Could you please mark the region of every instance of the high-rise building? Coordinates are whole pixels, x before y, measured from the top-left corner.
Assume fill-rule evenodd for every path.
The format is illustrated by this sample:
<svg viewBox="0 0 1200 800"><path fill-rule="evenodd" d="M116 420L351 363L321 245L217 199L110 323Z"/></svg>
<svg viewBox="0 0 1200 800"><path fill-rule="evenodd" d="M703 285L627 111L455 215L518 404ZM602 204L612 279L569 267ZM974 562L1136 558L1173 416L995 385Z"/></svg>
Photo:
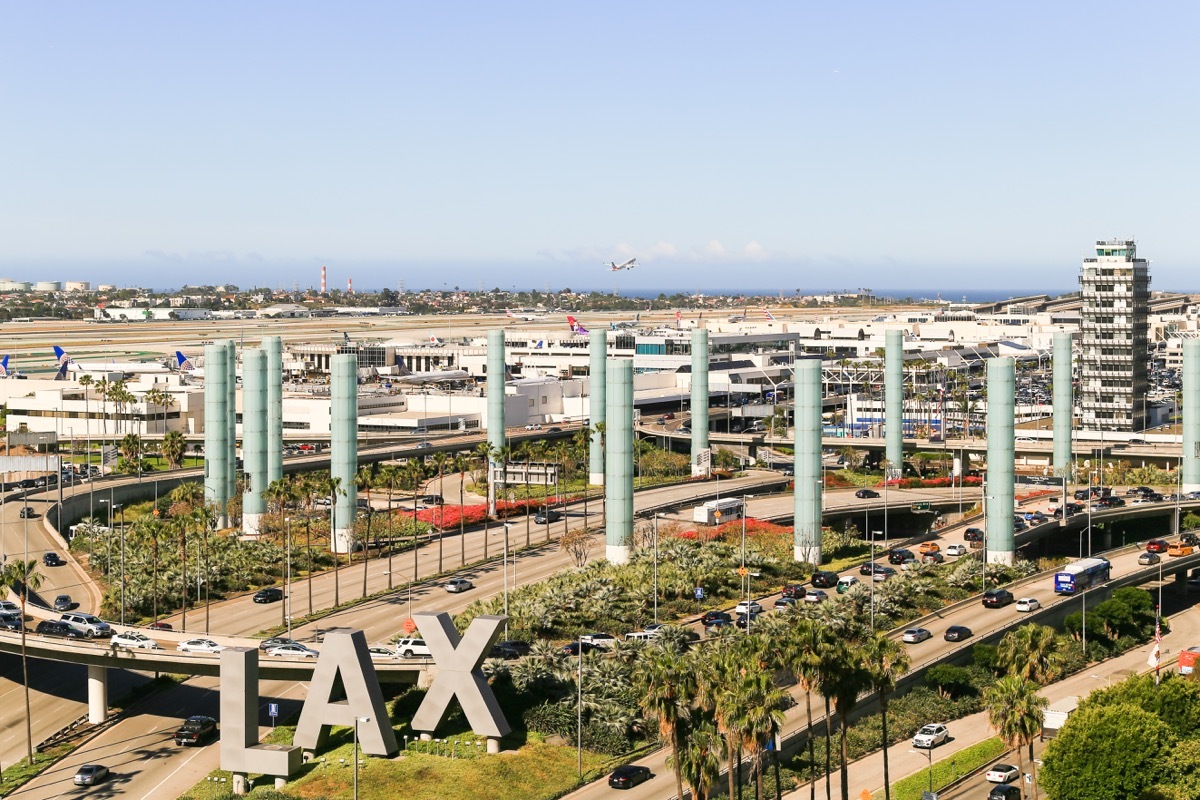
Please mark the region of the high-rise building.
<svg viewBox="0 0 1200 800"><path fill-rule="evenodd" d="M1080 274L1082 309L1082 345L1080 400L1081 406L1081 427L1086 430L1139 431L1145 428L1148 381L1148 308L1150 279L1147 260L1136 258L1136 241L1113 239L1096 242L1095 257L1084 258Z"/></svg>

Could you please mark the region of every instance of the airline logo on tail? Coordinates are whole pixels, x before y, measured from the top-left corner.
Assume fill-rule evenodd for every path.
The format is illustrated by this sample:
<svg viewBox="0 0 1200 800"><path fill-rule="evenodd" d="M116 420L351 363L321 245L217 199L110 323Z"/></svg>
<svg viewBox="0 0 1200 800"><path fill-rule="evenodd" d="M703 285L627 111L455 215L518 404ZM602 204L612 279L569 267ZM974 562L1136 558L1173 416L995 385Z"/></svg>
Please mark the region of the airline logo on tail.
<svg viewBox="0 0 1200 800"><path fill-rule="evenodd" d="M54 380L67 380L67 373L70 360L68 356L67 360L60 361L60 365L55 375Z"/></svg>
<svg viewBox="0 0 1200 800"><path fill-rule="evenodd" d="M769 310L769 309L764 307L763 311L765 318L769 321L777 321L773 314Z"/></svg>
<svg viewBox="0 0 1200 800"><path fill-rule="evenodd" d="M194 371L195 368L191 360L184 355L180 350L176 352L177 369L181 372L189 372Z"/></svg>
<svg viewBox="0 0 1200 800"><path fill-rule="evenodd" d="M581 324L577 320L574 316L568 315L567 318L571 331L578 335L588 335L589 331Z"/></svg>
<svg viewBox="0 0 1200 800"><path fill-rule="evenodd" d="M430 336L429 341L431 346L441 346L445 343L441 339L435 336Z"/></svg>
<svg viewBox="0 0 1200 800"><path fill-rule="evenodd" d="M65 352L61 347L55 345L53 348L58 364L63 367L73 362L73 360L70 355Z"/></svg>
<svg viewBox="0 0 1200 800"><path fill-rule="evenodd" d="M6 354L0 362L0 378L5 378L9 376L8 367L9 355Z"/></svg>

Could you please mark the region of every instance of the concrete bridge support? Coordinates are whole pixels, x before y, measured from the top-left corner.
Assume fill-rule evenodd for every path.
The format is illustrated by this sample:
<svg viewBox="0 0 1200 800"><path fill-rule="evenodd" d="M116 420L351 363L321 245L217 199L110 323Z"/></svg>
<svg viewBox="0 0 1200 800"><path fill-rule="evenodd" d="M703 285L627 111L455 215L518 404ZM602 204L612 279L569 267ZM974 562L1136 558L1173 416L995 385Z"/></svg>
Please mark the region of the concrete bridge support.
<svg viewBox="0 0 1200 800"><path fill-rule="evenodd" d="M987 480L985 501L987 509L987 558L989 562L1012 565L1015 560L1014 527L1014 487L1015 363L1011 357L999 357L988 360L987 379L988 398L987 409Z"/></svg>
<svg viewBox="0 0 1200 800"><path fill-rule="evenodd" d="M105 666L89 665L87 669L88 709L88 720L90 724L97 725L103 723L107 717L108 695L108 670Z"/></svg>
<svg viewBox="0 0 1200 800"><path fill-rule="evenodd" d="M794 369L795 399L794 442L794 560L821 565L822 509L822 490L821 435L822 431L821 358L797 361Z"/></svg>
<svg viewBox="0 0 1200 800"><path fill-rule="evenodd" d="M267 403L267 426L266 431L267 453L267 484L280 480L283 476L282 401L282 344L280 336L272 336L263 338L263 349L267 352L266 379Z"/></svg>
<svg viewBox="0 0 1200 800"><path fill-rule="evenodd" d="M1069 476L1072 465L1072 438L1073 406L1072 383L1072 344L1073 338L1071 332L1056 332L1053 339L1053 468L1056 475Z"/></svg>
<svg viewBox="0 0 1200 800"><path fill-rule="evenodd" d="M232 436L232 431L224 424L227 414L228 393L226 387L226 366L227 350L223 344L210 344L205 347L205 368L207 376L205 383L205 419L218 420L218 424L205 425L205 452L204 475L205 501L219 509L217 524L220 529L228 526L227 506L229 498L227 491L228 482L227 473L231 466L227 459L227 437Z"/></svg>
<svg viewBox="0 0 1200 800"><path fill-rule="evenodd" d="M601 328L590 332L589 349L590 360L589 369L589 425L592 430L589 446L589 484L594 485L603 485L605 477L605 462L602 435L596 430L596 426L606 422L606 379L607 357L607 332Z"/></svg>
<svg viewBox="0 0 1200 800"><path fill-rule="evenodd" d="M488 515L494 515L496 507L496 470L500 462L494 455L506 445L505 409L505 378L506 374L505 351L505 331L501 330L488 330L487 359L487 426L488 444L494 454L489 458L488 503Z"/></svg>
<svg viewBox="0 0 1200 800"><path fill-rule="evenodd" d="M263 495L268 483L267 420L268 403L267 374L268 355L263 350L249 350L243 354L243 449L244 473L247 479L245 492L242 498L242 532L249 537L261 534L261 523L266 511L266 502Z"/></svg>
<svg viewBox="0 0 1200 800"><path fill-rule="evenodd" d="M355 480L357 469L357 393L357 356L353 354L336 354L332 360L331 391L331 477L341 479L340 494L334 498L335 520L331 549L337 553L350 553L354 545L357 509L357 493Z"/></svg>
<svg viewBox="0 0 1200 800"><path fill-rule="evenodd" d="M620 359L611 364L607 384L607 408L609 412L606 425L606 492L605 509L606 559L615 565L627 563L631 555L633 520L633 364L632 359Z"/></svg>
<svg viewBox="0 0 1200 800"><path fill-rule="evenodd" d="M691 417L691 459L693 476L707 476L711 470L709 447L709 344L707 329L697 328L691 332L691 362L690 395ZM709 461L703 461L707 456Z"/></svg>
<svg viewBox="0 0 1200 800"><path fill-rule="evenodd" d="M903 402L904 398L903 375L903 330L886 330L885 335L885 416L884 424L885 442L885 456L888 468L896 472L889 473L885 472L885 478L899 475L903 467Z"/></svg>

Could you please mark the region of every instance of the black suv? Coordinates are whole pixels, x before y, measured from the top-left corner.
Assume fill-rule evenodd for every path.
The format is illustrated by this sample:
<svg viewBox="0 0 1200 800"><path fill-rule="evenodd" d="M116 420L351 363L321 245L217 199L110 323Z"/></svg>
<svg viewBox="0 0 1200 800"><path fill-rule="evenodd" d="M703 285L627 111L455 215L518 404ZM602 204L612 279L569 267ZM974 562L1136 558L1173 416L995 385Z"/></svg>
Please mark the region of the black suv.
<svg viewBox="0 0 1200 800"><path fill-rule="evenodd" d="M871 499L880 497L879 493L870 489L861 489L855 492L855 497L861 499Z"/></svg>
<svg viewBox="0 0 1200 800"><path fill-rule="evenodd" d="M205 716L193 716L188 718L174 734L174 738L176 746L199 746L207 740L217 737L217 721L211 717Z"/></svg>
<svg viewBox="0 0 1200 800"><path fill-rule="evenodd" d="M35 630L36 634L50 637L71 638L83 638L84 634L64 622L56 620L44 620L39 622Z"/></svg>
<svg viewBox="0 0 1200 800"><path fill-rule="evenodd" d="M788 584L783 587L781 594L783 598L796 599L804 599L807 589L802 585L798 584Z"/></svg>
<svg viewBox="0 0 1200 800"><path fill-rule="evenodd" d="M46 552L43 557L43 565L49 567L61 566L66 563L56 552Z"/></svg>
<svg viewBox="0 0 1200 800"><path fill-rule="evenodd" d="M970 542L980 542L984 541L985 535L984 531L981 529L973 527L969 527L964 532L964 540Z"/></svg>
<svg viewBox="0 0 1200 800"><path fill-rule="evenodd" d="M706 627L718 621L728 623L732 621L731 615L727 612L715 610L706 612L701 618L702 625Z"/></svg>
<svg viewBox="0 0 1200 800"><path fill-rule="evenodd" d="M888 563L895 565L902 565L906 560L911 559L915 560L916 557L911 550L900 548L889 551L888 556Z"/></svg>
<svg viewBox="0 0 1200 800"><path fill-rule="evenodd" d="M1055 509L1053 514L1054 519L1062 519L1064 514L1064 507L1067 518L1084 511L1084 505L1068 501L1065 505Z"/></svg>
<svg viewBox="0 0 1200 800"><path fill-rule="evenodd" d="M982 600L984 606L990 608L1000 608L1014 602L1014 596L1010 591L1003 589L993 589L984 593Z"/></svg>
<svg viewBox="0 0 1200 800"><path fill-rule="evenodd" d="M1200 537L1198 537L1196 533L1188 531L1190 532L1185 532L1180 535L1180 542L1185 545L1195 546L1200 545Z"/></svg>
<svg viewBox="0 0 1200 800"><path fill-rule="evenodd" d="M813 586L817 588L834 588L837 584L839 577L838 573L826 571L818 571L813 573L811 580Z"/></svg>
<svg viewBox="0 0 1200 800"><path fill-rule="evenodd" d="M21 617L19 613L0 613L0 630L14 631L18 632L22 630L24 626Z"/></svg>
<svg viewBox="0 0 1200 800"><path fill-rule="evenodd" d="M259 590L253 597L253 602L258 603L271 603L283 600L284 595L282 589L271 587Z"/></svg>

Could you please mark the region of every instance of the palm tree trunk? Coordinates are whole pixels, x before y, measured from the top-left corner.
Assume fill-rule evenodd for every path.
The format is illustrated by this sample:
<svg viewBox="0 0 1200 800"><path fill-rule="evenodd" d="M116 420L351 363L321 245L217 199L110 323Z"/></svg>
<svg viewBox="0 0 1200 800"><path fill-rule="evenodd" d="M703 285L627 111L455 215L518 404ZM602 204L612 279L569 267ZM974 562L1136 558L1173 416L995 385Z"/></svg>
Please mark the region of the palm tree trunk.
<svg viewBox="0 0 1200 800"><path fill-rule="evenodd" d="M739 782L739 770L738 751L733 736L726 735L728 755L727 756L728 763L727 768L729 793L728 797L732 800L736 797L737 789Z"/></svg>
<svg viewBox="0 0 1200 800"><path fill-rule="evenodd" d="M883 759L884 793L885 800L890 800L889 757L888 759L889 746L889 742L887 722L887 714L888 706L885 692L880 692L880 699L881 721L881 738Z"/></svg>
<svg viewBox="0 0 1200 800"><path fill-rule="evenodd" d="M314 566L314 561L311 540L311 515L306 513L306 546L308 553L308 570L307 581L308 597L309 615L312 616L314 608L313 603L313 594L312 585Z"/></svg>
<svg viewBox="0 0 1200 800"><path fill-rule="evenodd" d="M465 483L465 471L459 472L460 487L460 567L465 567L465 517L464 513Z"/></svg>
<svg viewBox="0 0 1200 800"><path fill-rule="evenodd" d="M182 525L180 531L181 573L181 587L182 605L181 630L186 630L187 590L186 551L186 525Z"/></svg>
<svg viewBox="0 0 1200 800"><path fill-rule="evenodd" d="M672 751L672 757L673 769L676 785L676 797L682 799L684 797L683 790L682 772L679 757L679 731L677 726L672 728L670 736Z"/></svg>
<svg viewBox="0 0 1200 800"><path fill-rule="evenodd" d="M831 800L831 751L832 743L830 717L830 705L829 698L825 697L825 762L826 800Z"/></svg>
<svg viewBox="0 0 1200 800"><path fill-rule="evenodd" d="M762 767L762 751L757 749L757 742L756 745L756 750L753 757L756 789L756 800L764 800L763 772Z"/></svg>
<svg viewBox="0 0 1200 800"><path fill-rule="evenodd" d="M812 688L809 684L805 690L807 713L807 733L809 757L809 763L812 776L809 782L810 786L810 800L815 800L815 780L816 776L815 767L815 741L813 734L812 695L811 697Z"/></svg>
<svg viewBox="0 0 1200 800"><path fill-rule="evenodd" d="M839 714L840 720L840 729L839 733L840 745L840 756L841 796L842 800L849 800L848 769L847 714Z"/></svg>
<svg viewBox="0 0 1200 800"><path fill-rule="evenodd" d="M30 764L34 764L34 753L32 737L31 710L26 645L26 627L23 622L26 610L26 602L29 590L28 583L23 581L21 600L22 625L21 630L21 654L23 678L23 683L27 745L27 756ZM26 578L28 574L28 566L26 566Z"/></svg>
<svg viewBox="0 0 1200 800"><path fill-rule="evenodd" d="M373 515L372 511L370 507L369 492L368 493L367 529L363 544L363 598L366 599L368 592L368 561L370 542L370 536L371 522Z"/></svg>

